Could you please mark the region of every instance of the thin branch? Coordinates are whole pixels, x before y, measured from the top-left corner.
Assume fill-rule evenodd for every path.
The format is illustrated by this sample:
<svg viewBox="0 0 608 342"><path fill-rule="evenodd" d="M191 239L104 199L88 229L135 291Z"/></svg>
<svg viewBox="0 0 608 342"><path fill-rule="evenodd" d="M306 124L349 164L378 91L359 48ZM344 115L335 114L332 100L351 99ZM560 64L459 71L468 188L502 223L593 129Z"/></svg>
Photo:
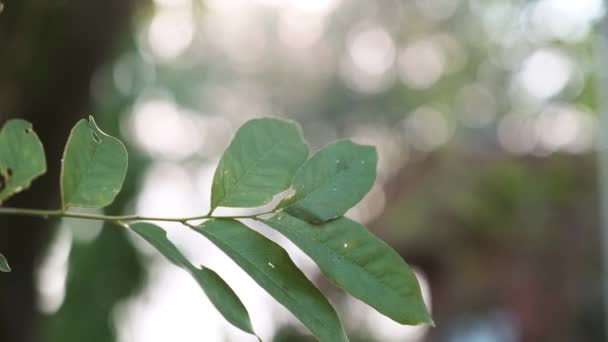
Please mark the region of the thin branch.
<svg viewBox="0 0 608 342"><path fill-rule="evenodd" d="M78 213L70 212L59 210L46 210L0 207L0 215L12 215L29 216L45 218L55 217L72 218L90 220L109 221L117 223L123 223L133 221L154 221L175 222L186 223L190 221L215 218L222 218L239 219L256 218L257 216L274 213L274 211L267 212L250 215L226 216L216 216L208 215L189 217L176 217L172 218L166 217L157 217L133 215L124 215L120 216L112 215L105 215Z"/></svg>

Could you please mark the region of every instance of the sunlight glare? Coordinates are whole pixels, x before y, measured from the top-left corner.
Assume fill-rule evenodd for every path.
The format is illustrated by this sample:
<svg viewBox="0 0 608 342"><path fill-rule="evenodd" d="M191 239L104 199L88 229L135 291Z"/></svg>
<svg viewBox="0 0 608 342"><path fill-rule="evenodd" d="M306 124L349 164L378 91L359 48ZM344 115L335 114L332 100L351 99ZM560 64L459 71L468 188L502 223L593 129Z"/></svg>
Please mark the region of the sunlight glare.
<svg viewBox="0 0 608 342"><path fill-rule="evenodd" d="M168 9L158 9L150 23L147 32L147 42L152 53L161 60L171 59L179 56L189 47L193 39L195 29L191 11L190 9L174 8Z"/></svg>
<svg viewBox="0 0 608 342"><path fill-rule="evenodd" d="M568 83L574 72L574 65L572 60L558 49L547 49L543 48L536 51L524 60L520 72L516 77L519 84L531 95L537 98L542 99L549 98L556 95L563 90Z"/></svg>
<svg viewBox="0 0 608 342"><path fill-rule="evenodd" d="M395 57L395 45L391 37L386 30L379 26L374 26L356 33L351 37L349 45L349 54L355 66L364 72L373 75L378 75L386 72L393 64Z"/></svg>
<svg viewBox="0 0 608 342"><path fill-rule="evenodd" d="M420 40L409 45L402 51L399 60L399 74L401 79L404 84L413 89L420 90L428 89L439 80L443 73L446 63L444 54L440 47L431 40Z"/></svg>
<svg viewBox="0 0 608 342"><path fill-rule="evenodd" d="M49 246L47 253L38 269L36 273L36 284L39 297L38 300L38 307L41 312L45 314L52 314L59 310L64 301L66 288L66 282L68 270L68 260L72 245L72 236L69 229L65 227L59 227L55 236Z"/></svg>
<svg viewBox="0 0 608 342"><path fill-rule="evenodd" d="M404 121L405 136L413 147L418 150L424 152L431 152L447 142L450 138L452 133L447 121L443 114L434 108L426 106L422 106L417 109L407 117Z"/></svg>
<svg viewBox="0 0 608 342"><path fill-rule="evenodd" d="M137 102L132 113L131 125L137 144L145 151L153 155L158 155L170 159L185 159L195 154L203 145L205 136L202 121L198 119L198 115L178 108L176 104L168 98L156 97L145 97Z"/></svg>

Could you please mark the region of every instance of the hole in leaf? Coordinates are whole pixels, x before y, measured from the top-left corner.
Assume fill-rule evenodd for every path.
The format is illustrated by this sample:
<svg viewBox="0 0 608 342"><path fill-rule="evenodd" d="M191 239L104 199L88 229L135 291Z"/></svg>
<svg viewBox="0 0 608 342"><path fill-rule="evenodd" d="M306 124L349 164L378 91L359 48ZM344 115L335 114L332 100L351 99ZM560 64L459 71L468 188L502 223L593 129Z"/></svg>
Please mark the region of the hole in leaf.
<svg viewBox="0 0 608 342"><path fill-rule="evenodd" d="M7 168L4 172L1 169L0 172L0 191L4 190L9 180L13 173L12 169L11 168Z"/></svg>
<svg viewBox="0 0 608 342"><path fill-rule="evenodd" d="M101 139L97 133L93 131L91 132L93 141L98 144L101 143Z"/></svg>
<svg viewBox="0 0 608 342"><path fill-rule="evenodd" d="M29 127L25 129L25 133L28 134L32 133L33 132L31 127Z"/></svg>

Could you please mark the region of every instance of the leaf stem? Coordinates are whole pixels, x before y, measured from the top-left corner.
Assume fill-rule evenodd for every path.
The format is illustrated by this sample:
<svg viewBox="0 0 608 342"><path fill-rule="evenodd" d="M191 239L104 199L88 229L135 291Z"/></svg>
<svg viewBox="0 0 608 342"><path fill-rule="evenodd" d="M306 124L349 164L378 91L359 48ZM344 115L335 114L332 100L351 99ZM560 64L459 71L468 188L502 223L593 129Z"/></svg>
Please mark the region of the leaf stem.
<svg viewBox="0 0 608 342"><path fill-rule="evenodd" d="M186 221L182 221L184 222L180 222L184 225L192 229L196 229L197 228L196 226L189 223Z"/></svg>
<svg viewBox="0 0 608 342"><path fill-rule="evenodd" d="M168 217L157 217L133 215L124 215L120 216L112 215L101 215L95 214L77 213L60 210L47 210L31 209L4 207L0 207L0 215L12 215L29 216L45 218L53 217L74 218L80 219L117 222L144 221L156 221L175 222L186 223L190 221L214 218L221 218L240 219L255 218L261 215L270 214L274 213L275 211L266 212L250 215L224 216L214 216L210 214L206 215L189 217L176 217L172 218Z"/></svg>

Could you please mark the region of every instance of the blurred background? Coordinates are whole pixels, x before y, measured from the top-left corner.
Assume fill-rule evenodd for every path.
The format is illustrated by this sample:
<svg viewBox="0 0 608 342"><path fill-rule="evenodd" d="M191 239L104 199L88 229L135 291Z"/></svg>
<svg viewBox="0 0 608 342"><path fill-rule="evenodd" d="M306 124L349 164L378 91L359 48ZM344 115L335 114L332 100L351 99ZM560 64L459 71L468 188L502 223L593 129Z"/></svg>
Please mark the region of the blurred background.
<svg viewBox="0 0 608 342"><path fill-rule="evenodd" d="M0 7L0 124L12 116L29 119L45 144L50 171L28 191L13 198L5 205L35 208L59 207L58 169L63 144L74 122L93 113L103 130L124 140L130 154L130 168L123 191L107 212L183 216L205 213L209 207L211 178L220 155L236 129L246 120L261 116L279 116L299 121L313 150L340 137L378 146L380 156L378 181L369 195L349 213L396 249L415 269L438 327L402 327L339 291L322 278L310 259L265 227L254 227L283 245L336 306L353 341L515 342L520 341L604 341L607 328L603 295L602 242L602 162L606 144L601 144L601 80L606 68L601 42L605 5L599 0L118 0L4 0ZM139 239L122 230L92 222L0 217L0 251L9 259L14 272L0 275L0 342L76 342L255 341L223 320L188 274L172 266ZM299 323L214 246L180 227L166 224L171 239L195 262L214 268L232 285L250 311L254 326L265 341L313 341Z"/></svg>

